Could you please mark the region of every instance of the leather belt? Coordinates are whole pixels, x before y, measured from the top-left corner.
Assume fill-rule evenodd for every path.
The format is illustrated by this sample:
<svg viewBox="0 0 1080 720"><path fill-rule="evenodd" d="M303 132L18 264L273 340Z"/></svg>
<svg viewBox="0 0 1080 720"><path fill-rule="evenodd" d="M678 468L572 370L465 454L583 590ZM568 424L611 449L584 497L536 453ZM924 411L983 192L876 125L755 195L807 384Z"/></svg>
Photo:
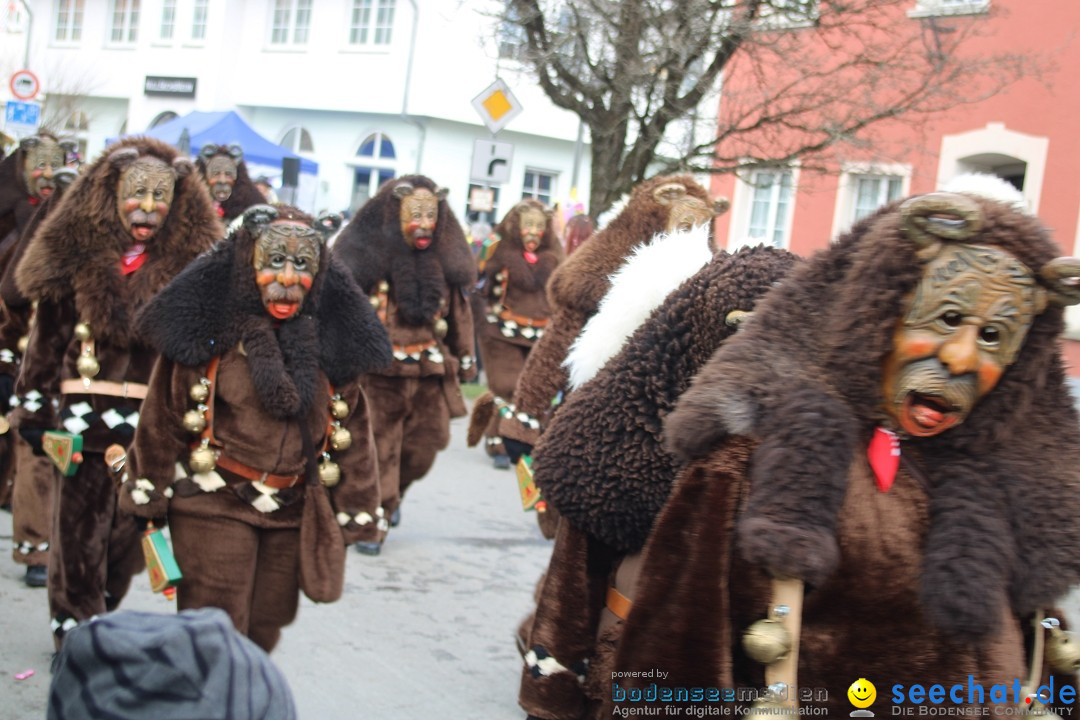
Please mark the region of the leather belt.
<svg viewBox="0 0 1080 720"><path fill-rule="evenodd" d="M126 398L132 398L141 400L146 398L148 389L146 384L136 383L75 379L67 379L60 382L60 394L83 394L102 395Z"/></svg>
<svg viewBox="0 0 1080 720"><path fill-rule="evenodd" d="M257 481L269 487L281 490L295 486L301 481L303 476L299 474L289 476L277 475L261 471L246 465L224 455L219 455L216 460L216 466L250 481Z"/></svg>
<svg viewBox="0 0 1080 720"><path fill-rule="evenodd" d="M633 604L632 600L623 594L613 586L609 586L607 591L606 600L606 607L617 617L625 621L628 616Z"/></svg>
<svg viewBox="0 0 1080 720"><path fill-rule="evenodd" d="M549 318L532 318L525 316L516 315L508 309L504 309L498 315L499 319L505 321L511 321L522 326L538 328L545 328L549 322Z"/></svg>

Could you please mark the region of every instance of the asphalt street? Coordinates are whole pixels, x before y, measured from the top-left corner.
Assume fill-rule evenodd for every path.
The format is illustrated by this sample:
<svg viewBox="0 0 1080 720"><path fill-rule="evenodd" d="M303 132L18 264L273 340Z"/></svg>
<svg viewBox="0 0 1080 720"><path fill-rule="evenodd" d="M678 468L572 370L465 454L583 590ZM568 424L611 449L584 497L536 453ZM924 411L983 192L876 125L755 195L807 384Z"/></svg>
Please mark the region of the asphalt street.
<svg viewBox="0 0 1080 720"><path fill-rule="evenodd" d="M368 557L349 550L345 594L337 603L319 606L303 598L298 620L284 630L283 639L271 656L288 678L302 720L413 719L417 718L519 720L525 716L515 704L521 661L513 642L515 626L531 608L534 587L550 556L550 543L539 533L533 513L522 512L514 473L493 469L482 449L465 447L465 418L454 421L450 447L440 455L430 475L411 488L402 507L402 523L391 532L380 556ZM23 568L11 561L12 516L0 513L0 720L44 719L52 648L45 591L26 588L22 582ZM171 613L174 604L151 592L146 574L136 577L122 608ZM29 669L35 673L25 680L14 679Z"/></svg>

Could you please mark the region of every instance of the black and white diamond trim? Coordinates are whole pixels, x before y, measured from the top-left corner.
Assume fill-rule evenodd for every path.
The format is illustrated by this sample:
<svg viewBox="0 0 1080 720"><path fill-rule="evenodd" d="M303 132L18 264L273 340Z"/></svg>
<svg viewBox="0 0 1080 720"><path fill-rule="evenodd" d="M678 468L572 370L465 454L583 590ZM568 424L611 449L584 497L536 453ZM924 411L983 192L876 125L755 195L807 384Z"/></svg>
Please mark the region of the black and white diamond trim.
<svg viewBox="0 0 1080 720"><path fill-rule="evenodd" d="M573 664L570 669L559 663L543 646L535 645L523 656L532 678L547 677L560 673L572 673L580 684L584 684L587 668L587 660L583 660Z"/></svg>
<svg viewBox="0 0 1080 720"><path fill-rule="evenodd" d="M44 405L44 397L38 390L32 390L21 397L15 396L12 403L13 406L20 406L32 413L39 411Z"/></svg>
<svg viewBox="0 0 1080 720"><path fill-rule="evenodd" d="M19 543L17 547L17 552L22 555L28 555L35 551L40 552L46 552L49 548L49 541L44 541L36 545L24 540Z"/></svg>
<svg viewBox="0 0 1080 720"><path fill-rule="evenodd" d="M75 434L80 434L86 432L99 417L93 410L92 406L87 401L83 401L66 407L61 413L62 423L65 429L69 432Z"/></svg>

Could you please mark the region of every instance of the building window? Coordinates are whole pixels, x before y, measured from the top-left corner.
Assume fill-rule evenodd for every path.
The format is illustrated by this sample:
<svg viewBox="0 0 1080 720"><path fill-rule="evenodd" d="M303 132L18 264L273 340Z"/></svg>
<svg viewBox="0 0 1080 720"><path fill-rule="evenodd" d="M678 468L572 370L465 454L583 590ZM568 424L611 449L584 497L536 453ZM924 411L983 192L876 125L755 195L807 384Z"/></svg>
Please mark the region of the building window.
<svg viewBox="0 0 1080 720"><path fill-rule="evenodd" d="M391 42L396 0L353 0L350 17L349 36L349 45L387 45Z"/></svg>
<svg viewBox="0 0 1080 720"><path fill-rule="evenodd" d="M64 128L64 135L70 137L76 141L78 156L81 160L85 160L87 156L88 142L88 118L85 112L80 111L76 111L66 120Z"/></svg>
<svg viewBox="0 0 1080 720"><path fill-rule="evenodd" d="M360 145L356 153L359 162L354 169L354 184L350 209L354 211L364 204L378 189L381 185L397 176L393 166L396 159L396 152L392 141L383 133L377 132L368 136Z"/></svg>
<svg viewBox="0 0 1080 720"><path fill-rule="evenodd" d="M281 140L278 144L295 154L308 153L313 153L314 149L311 134L307 129L298 126L290 129L284 133Z"/></svg>
<svg viewBox="0 0 1080 720"><path fill-rule="evenodd" d="M915 8L908 11L908 16L913 18L926 17L960 15L988 13L990 5L990 0L916 0Z"/></svg>
<svg viewBox="0 0 1080 720"><path fill-rule="evenodd" d="M782 248L788 247L788 221L791 210L793 181L791 170L763 170L754 172L750 182L752 188L751 207L747 236L754 242L760 242Z"/></svg>
<svg viewBox="0 0 1080 720"><path fill-rule="evenodd" d="M855 175L853 179L853 187L854 197L852 222L857 221L868 216L884 205L901 197L902 193L903 178L895 176Z"/></svg>
<svg viewBox="0 0 1080 720"><path fill-rule="evenodd" d="M191 36L192 40L199 41L205 40L206 32L209 0L195 0L193 14Z"/></svg>
<svg viewBox="0 0 1080 720"><path fill-rule="evenodd" d="M81 32L84 0L57 0L57 6L55 40L59 42L78 42L81 38Z"/></svg>
<svg viewBox="0 0 1080 720"><path fill-rule="evenodd" d="M125 44L132 44L137 42L140 0L114 0L113 6L112 25L110 39L112 43Z"/></svg>
<svg viewBox="0 0 1080 720"><path fill-rule="evenodd" d="M275 0L271 37L271 45L302 45L307 44L310 26L312 7L312 0Z"/></svg>
<svg viewBox="0 0 1080 720"><path fill-rule="evenodd" d="M151 122L148 129L151 129L157 127L173 120L179 117L177 113L170 111L164 111L156 116Z"/></svg>
<svg viewBox="0 0 1080 720"><path fill-rule="evenodd" d="M774 0L770 3L762 6L757 22L762 30L795 28L812 26L819 19L819 5L818 0Z"/></svg>
<svg viewBox="0 0 1080 720"><path fill-rule="evenodd" d="M525 30L520 23L520 13L512 3L507 3L503 19L499 24L497 32L498 52L498 58L503 59L521 61L525 60L528 47Z"/></svg>
<svg viewBox="0 0 1080 720"><path fill-rule="evenodd" d="M172 40L174 35L175 28L176 0L163 0L161 22L159 36L161 40Z"/></svg>
<svg viewBox="0 0 1080 720"><path fill-rule="evenodd" d="M553 174L529 169L526 169L524 176L524 183L522 193L522 198L533 198L538 200L549 206L551 205L555 187L555 175Z"/></svg>

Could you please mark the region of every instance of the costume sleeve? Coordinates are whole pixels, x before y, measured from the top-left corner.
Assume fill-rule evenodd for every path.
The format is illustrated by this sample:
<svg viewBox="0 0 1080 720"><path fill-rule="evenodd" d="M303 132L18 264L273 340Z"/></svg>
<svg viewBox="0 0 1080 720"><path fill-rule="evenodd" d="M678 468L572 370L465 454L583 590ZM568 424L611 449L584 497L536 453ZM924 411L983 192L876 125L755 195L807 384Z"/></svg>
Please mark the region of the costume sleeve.
<svg viewBox="0 0 1080 720"><path fill-rule="evenodd" d="M358 541L375 541L388 527L380 505L379 480L376 450L366 397L357 382L338 391L350 409L350 414L342 425L349 430L352 440L348 448L342 451L330 451L331 460L339 465L341 473L340 483L331 488L331 497L346 543L351 544Z"/></svg>
<svg viewBox="0 0 1080 720"><path fill-rule="evenodd" d="M160 356L152 372L148 387L148 394L141 407L139 421L132 446L128 450L126 463L120 479L119 506L122 512L146 518L160 518L166 516L173 483L177 478L176 464L186 453L191 436L184 428L182 423L184 414L193 404L188 395L191 385L202 376L197 369L178 365Z"/></svg>
<svg viewBox="0 0 1080 720"><path fill-rule="evenodd" d="M69 300L59 302L43 299L38 304L15 390L20 406L19 418L20 428L52 429L58 427L57 405L62 367L69 342L76 324L74 302Z"/></svg>
<svg viewBox="0 0 1080 720"><path fill-rule="evenodd" d="M451 355L458 359L461 377L467 380L475 377L477 370L475 363L475 341L472 312L468 297L468 289L459 287L451 287L448 316L448 332L446 338L446 345Z"/></svg>

